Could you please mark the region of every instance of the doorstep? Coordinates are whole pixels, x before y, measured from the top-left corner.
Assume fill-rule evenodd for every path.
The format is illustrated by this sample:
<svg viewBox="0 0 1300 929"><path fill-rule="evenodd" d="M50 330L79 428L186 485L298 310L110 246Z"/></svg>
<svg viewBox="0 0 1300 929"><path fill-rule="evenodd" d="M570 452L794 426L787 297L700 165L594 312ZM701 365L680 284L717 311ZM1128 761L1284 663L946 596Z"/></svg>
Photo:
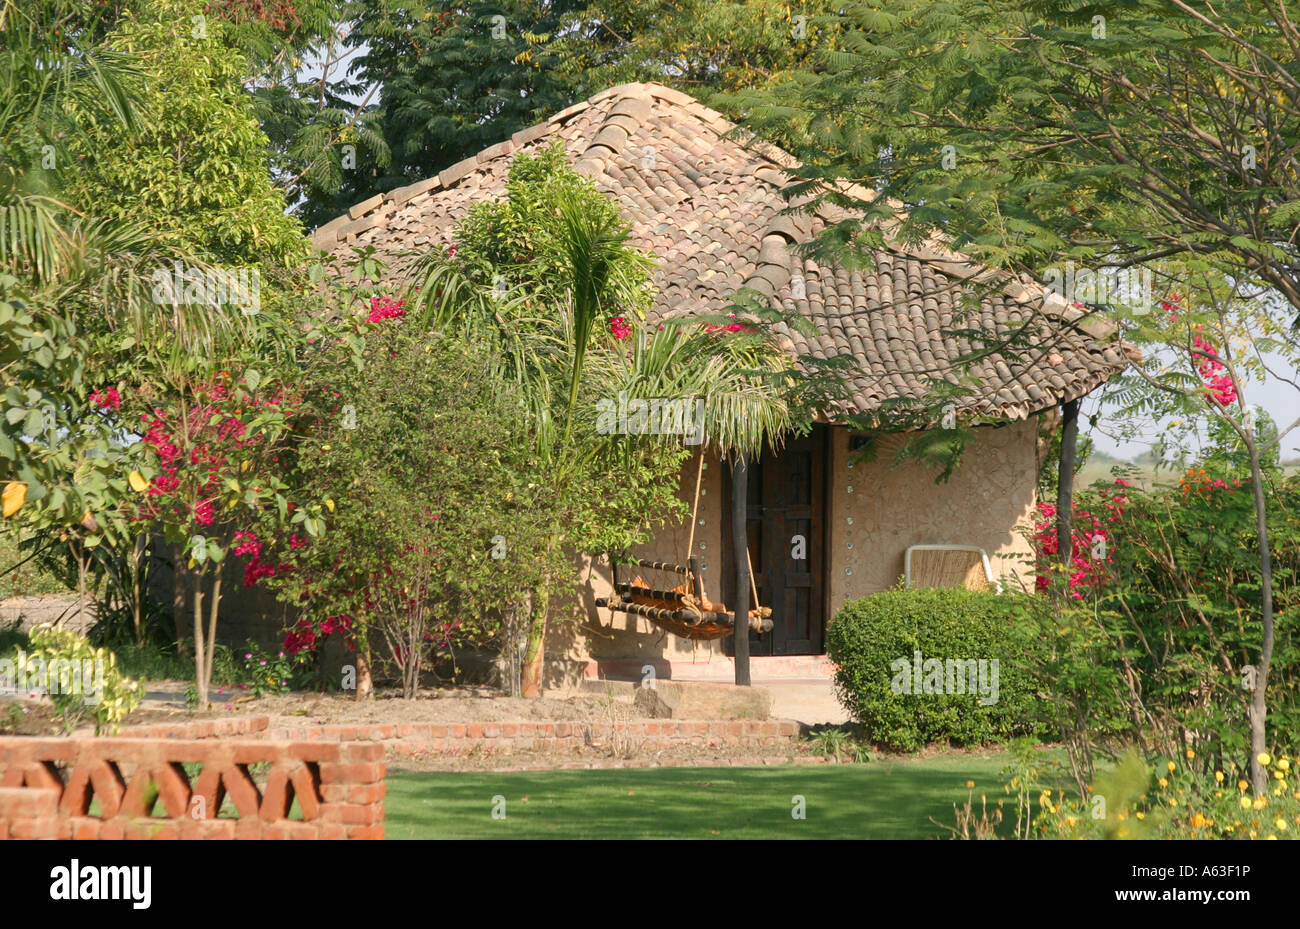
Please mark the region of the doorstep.
<svg viewBox="0 0 1300 929"><path fill-rule="evenodd" d="M663 659L594 659L587 662L584 676L588 680L641 681L645 676L646 667L653 668L655 677L660 679L682 681L733 682L735 678L734 658L724 656L698 662ZM834 664L824 655L812 656L759 656L750 658L751 681L756 684L775 681L796 681L830 680L834 673Z"/></svg>

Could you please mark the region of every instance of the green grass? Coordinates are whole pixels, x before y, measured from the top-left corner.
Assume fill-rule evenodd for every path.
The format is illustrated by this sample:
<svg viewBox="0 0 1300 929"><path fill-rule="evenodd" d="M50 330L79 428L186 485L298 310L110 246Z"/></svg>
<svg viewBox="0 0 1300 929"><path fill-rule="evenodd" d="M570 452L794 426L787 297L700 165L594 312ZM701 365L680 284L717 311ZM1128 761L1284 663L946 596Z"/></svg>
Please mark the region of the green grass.
<svg viewBox="0 0 1300 929"><path fill-rule="evenodd" d="M920 839L949 837L930 817L948 825L954 822L952 803L967 800L966 781L976 781L975 802L986 791L991 804L1003 795L1000 771L1011 760L1007 753L990 752L824 766L796 765L755 768L644 768L506 773L389 772L385 806L386 834L389 839L580 838L633 839L664 838L725 839L811 838L826 839ZM806 820L792 818L794 795L806 798ZM492 818L494 797L505 797L505 819ZM1012 824L1004 822L1002 830L1010 835Z"/></svg>

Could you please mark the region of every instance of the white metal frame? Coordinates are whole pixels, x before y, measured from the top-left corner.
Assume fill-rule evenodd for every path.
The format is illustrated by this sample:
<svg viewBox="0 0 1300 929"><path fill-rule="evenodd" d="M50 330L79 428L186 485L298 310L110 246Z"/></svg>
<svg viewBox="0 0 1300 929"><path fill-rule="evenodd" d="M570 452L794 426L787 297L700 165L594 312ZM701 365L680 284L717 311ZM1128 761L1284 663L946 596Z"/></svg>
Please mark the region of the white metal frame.
<svg viewBox="0 0 1300 929"><path fill-rule="evenodd" d="M994 586L999 594L1003 592L1002 586L999 580L994 577L989 557L986 551L980 547L969 545L935 544L912 545L905 551L905 584L907 588L912 588L912 555L914 551L955 551L978 552L981 557L986 577L990 584Z"/></svg>

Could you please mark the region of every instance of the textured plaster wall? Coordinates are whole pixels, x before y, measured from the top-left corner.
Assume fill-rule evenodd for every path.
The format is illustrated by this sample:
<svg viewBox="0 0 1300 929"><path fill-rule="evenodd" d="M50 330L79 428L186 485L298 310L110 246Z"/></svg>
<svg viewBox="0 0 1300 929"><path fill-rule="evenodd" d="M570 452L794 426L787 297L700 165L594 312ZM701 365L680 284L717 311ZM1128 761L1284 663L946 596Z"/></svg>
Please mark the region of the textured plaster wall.
<svg viewBox="0 0 1300 929"><path fill-rule="evenodd" d="M572 607L556 616L559 620L547 657L582 661L588 658L660 658L706 661L711 654L722 655L723 640L695 642L667 634L646 619L595 606L595 598L608 596L611 590L610 567L602 560L583 559L582 582L576 597L567 598ZM722 466L714 455L707 455L702 473L700 502L693 544L694 555L699 559L705 592L711 599L722 600ZM658 529L654 542L634 549L634 554L642 559L684 563L691 529L688 518ZM679 495L690 512L700 457L696 454L683 465ZM646 580L664 580L664 576L657 571L654 576L647 575Z"/></svg>
<svg viewBox="0 0 1300 929"><path fill-rule="evenodd" d="M1032 519L1038 462L1036 419L996 428L981 427L963 455L962 462L947 483L934 484L935 470L913 462L894 464L894 453L906 439L896 436L882 439L876 461L850 465L848 430L832 431L834 472L828 515L831 527L830 590L833 611L847 600L888 589L903 575L905 549L916 544L955 544L980 546L988 553L995 578L1007 574L1028 578L1027 563L1021 559L1031 551L1026 538L1017 528Z"/></svg>
<svg viewBox="0 0 1300 929"><path fill-rule="evenodd" d="M1000 427L980 427L948 483L934 484L935 471L914 463L894 464L894 451L905 441L901 436L883 439L876 461L849 466L849 431L840 427L831 430L832 467L826 514L830 537L828 593L832 615L847 600L890 588L903 574L905 548L916 543L978 545L988 552L995 576L1006 574L1027 578L1028 542L1016 528L1032 519L1038 462L1037 419ZM703 661L723 653L722 640L695 643L664 633L644 619L596 607L594 600L610 593L609 567L602 562L583 561L583 586L559 613L547 657L567 660L656 658ZM719 599L722 584L722 466L714 456L707 456L693 553L700 559L706 593ZM679 562L684 558L690 526L684 521L660 530L655 541L636 551L641 558ZM683 466L680 495L689 507L692 498L698 457Z"/></svg>

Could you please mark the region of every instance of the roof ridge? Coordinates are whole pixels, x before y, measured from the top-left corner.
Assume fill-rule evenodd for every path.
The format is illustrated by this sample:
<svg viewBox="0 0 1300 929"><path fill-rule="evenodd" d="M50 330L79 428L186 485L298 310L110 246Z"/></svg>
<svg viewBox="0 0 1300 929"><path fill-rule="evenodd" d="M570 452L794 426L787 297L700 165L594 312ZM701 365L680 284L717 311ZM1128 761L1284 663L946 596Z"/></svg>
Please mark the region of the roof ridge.
<svg viewBox="0 0 1300 929"><path fill-rule="evenodd" d="M605 89L556 113L543 122L516 132L510 137L460 161L431 177L389 191L376 194L350 207L347 212L320 226L312 235L312 242L319 249L326 250L377 225L387 212L441 188L450 187L492 160L512 154L530 143L550 134L574 117L590 109L615 101L600 127L583 152L577 153L575 168L585 161L589 170L598 169L604 158L617 153L618 135L622 134L624 143L653 110L649 105L639 107L635 103L657 100L686 111L722 136L741 127L690 95L658 82L625 82ZM751 132L750 138L741 143L746 149L782 168L797 167L797 158ZM624 117L623 123L611 122L617 117Z"/></svg>

